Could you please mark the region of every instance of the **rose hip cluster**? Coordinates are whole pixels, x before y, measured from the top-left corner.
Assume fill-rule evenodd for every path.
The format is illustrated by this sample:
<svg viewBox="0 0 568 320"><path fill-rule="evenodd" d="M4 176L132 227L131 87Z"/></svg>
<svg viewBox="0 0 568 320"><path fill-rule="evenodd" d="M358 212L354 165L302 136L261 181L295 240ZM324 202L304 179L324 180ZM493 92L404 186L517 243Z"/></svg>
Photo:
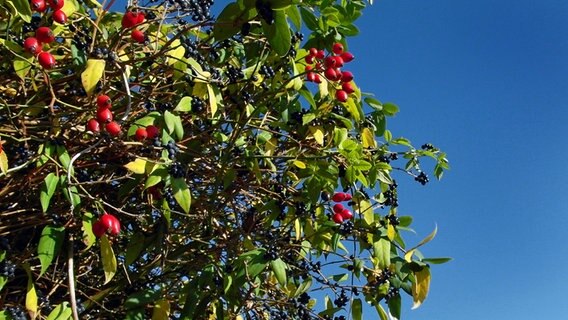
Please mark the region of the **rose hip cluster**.
<svg viewBox="0 0 568 320"><path fill-rule="evenodd" d="M95 236L99 238L108 232L109 234L114 235L118 235L120 232L120 222L117 217L111 214L105 213L92 225L92 230Z"/></svg>
<svg viewBox="0 0 568 320"><path fill-rule="evenodd" d="M45 69L52 69L56 64L55 57L49 52L43 50L44 44L49 44L55 41L55 36L50 28L45 26L43 26L36 29L35 36L26 38L23 43L24 50L36 56L40 65ZM67 16L62 9L64 5L64 0L47 0L47 5L45 0L31 0L30 7L37 12L42 13L47 11L48 7L53 11L51 16L52 20L63 25L67 20Z"/></svg>
<svg viewBox="0 0 568 320"><path fill-rule="evenodd" d="M353 218L353 213L342 205L341 203L337 203L332 207L334 214L331 219L336 223L340 224L344 222L345 220L349 220ZM339 192L333 195L332 200L335 202L351 201L352 197L349 193Z"/></svg>
<svg viewBox="0 0 568 320"><path fill-rule="evenodd" d="M336 99L341 102L346 102L349 94L353 93L355 90L352 83L353 75L350 71L340 71L344 64L351 61L355 58L350 52L344 51L343 45L340 43L335 43L332 48L333 54L326 57L324 50L319 50L316 48L310 48L309 53L305 58L305 62L308 64L305 69L307 73L306 76L308 81L317 83L321 83L322 80L320 74L323 70L324 75L329 81L341 83L341 88L336 91Z"/></svg>
<svg viewBox="0 0 568 320"><path fill-rule="evenodd" d="M148 139L153 139L159 135L159 130L158 126L150 125L146 127L141 127L136 130L135 135L135 139L138 141L142 141Z"/></svg>
<svg viewBox="0 0 568 320"><path fill-rule="evenodd" d="M127 11L124 15L122 19L122 27L125 29L133 28L133 30L131 32L131 38L135 41L142 44L146 42L147 38L143 31L138 29L134 28L139 25L145 21L145 14L140 11Z"/></svg>
<svg viewBox="0 0 568 320"><path fill-rule="evenodd" d="M118 136L121 131L121 126L115 121L113 121L113 114L110 109L112 105L110 97L106 95L99 95L96 102L97 106L96 118L90 119L87 123L87 130L88 130L94 133L98 133L103 125L108 133L112 136Z"/></svg>

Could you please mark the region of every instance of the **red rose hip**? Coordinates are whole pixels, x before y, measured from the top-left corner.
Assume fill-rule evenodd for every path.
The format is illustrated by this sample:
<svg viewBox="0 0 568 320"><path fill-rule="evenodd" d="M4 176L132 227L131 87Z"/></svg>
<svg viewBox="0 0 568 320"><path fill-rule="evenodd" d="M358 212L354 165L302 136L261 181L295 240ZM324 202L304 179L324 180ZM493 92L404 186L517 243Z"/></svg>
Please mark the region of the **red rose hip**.
<svg viewBox="0 0 568 320"><path fill-rule="evenodd" d="M334 43L333 47L332 48L333 53L338 55L342 53L343 53L343 45L340 43Z"/></svg>
<svg viewBox="0 0 568 320"><path fill-rule="evenodd" d="M345 208L342 204L338 203L333 206L333 212L336 213L341 213Z"/></svg>
<svg viewBox="0 0 568 320"><path fill-rule="evenodd" d="M64 0L48 0L49 6L50 6L52 10L57 11L55 10L60 10L64 5Z"/></svg>
<svg viewBox="0 0 568 320"><path fill-rule="evenodd" d="M111 106L111 100L109 96L105 95L99 95L96 102L98 107L101 108L110 108Z"/></svg>
<svg viewBox="0 0 568 320"><path fill-rule="evenodd" d="M335 202L341 202L345 200L345 196L346 194L342 192L337 192L339 193L335 193L332 197L332 200Z"/></svg>
<svg viewBox="0 0 568 320"><path fill-rule="evenodd" d="M43 12L45 11L47 7L45 1L46 0L33 0L30 2L30 6L33 11L39 12Z"/></svg>
<svg viewBox="0 0 568 320"><path fill-rule="evenodd" d="M346 91L342 90L338 90L336 93L336 97L338 101L342 102L346 102L348 98L348 95Z"/></svg>
<svg viewBox="0 0 568 320"><path fill-rule="evenodd" d="M28 52L33 54L36 55L40 53L42 48L41 43L34 37L29 37L27 38L26 38L23 44L24 49Z"/></svg>
<svg viewBox="0 0 568 320"><path fill-rule="evenodd" d="M341 224L343 221L344 220L341 214L340 213L336 213L332 216L332 220L336 223Z"/></svg>
<svg viewBox="0 0 568 320"><path fill-rule="evenodd" d="M133 29L131 33L131 38L135 41L141 44L143 44L146 40L145 33L137 29Z"/></svg>
<svg viewBox="0 0 568 320"><path fill-rule="evenodd" d="M92 132L95 133L99 132L100 130L100 123L96 120L98 119L91 118L87 123L87 127L86 125L87 130Z"/></svg>
<svg viewBox="0 0 568 320"><path fill-rule="evenodd" d="M58 23L63 24L67 21L67 16L64 11L60 10L57 10L53 12L52 17L53 20Z"/></svg>
<svg viewBox="0 0 568 320"><path fill-rule="evenodd" d="M146 128L138 128L135 133L135 137L137 141L142 141L148 138L148 133Z"/></svg>
<svg viewBox="0 0 568 320"><path fill-rule="evenodd" d="M110 109L106 108L99 108L97 111L97 120L101 123L107 123L111 121L112 121L113 117L112 111Z"/></svg>
<svg viewBox="0 0 568 320"><path fill-rule="evenodd" d="M51 53L47 52L41 52L38 56L38 61L41 66L45 69L50 69L54 67L56 63L56 61L54 57Z"/></svg>
<svg viewBox="0 0 568 320"><path fill-rule="evenodd" d="M52 31L49 27L40 27L36 30L35 37L39 42L44 43L48 43L48 44L54 41L55 37Z"/></svg>
<svg viewBox="0 0 568 320"><path fill-rule="evenodd" d="M159 128L153 125L151 125L146 127L147 137L149 139L153 139L159 135Z"/></svg>
<svg viewBox="0 0 568 320"><path fill-rule="evenodd" d="M108 123L107 123L105 127L106 130L109 134L113 136L117 136L119 135L121 131L121 127L120 126L117 122L113 121L112 121Z"/></svg>

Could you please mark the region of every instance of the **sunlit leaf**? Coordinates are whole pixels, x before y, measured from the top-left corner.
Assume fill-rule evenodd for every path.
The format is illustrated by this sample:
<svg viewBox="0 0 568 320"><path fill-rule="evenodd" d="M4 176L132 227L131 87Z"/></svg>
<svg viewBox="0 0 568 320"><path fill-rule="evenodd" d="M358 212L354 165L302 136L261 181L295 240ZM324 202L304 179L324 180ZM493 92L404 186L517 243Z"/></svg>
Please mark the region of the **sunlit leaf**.
<svg viewBox="0 0 568 320"><path fill-rule="evenodd" d="M155 304L153 310L152 316L152 320L167 320L169 319L170 309L170 304L168 300L166 299L159 299Z"/></svg>
<svg viewBox="0 0 568 320"><path fill-rule="evenodd" d="M4 174L6 174L8 170L9 166L8 163L8 159L6 154L7 153L2 150L0 150L0 171Z"/></svg>
<svg viewBox="0 0 568 320"><path fill-rule="evenodd" d="M184 211L185 213L189 213L191 202L191 194L186 182L183 178L176 178L172 180L172 187L173 195L176 201Z"/></svg>
<svg viewBox="0 0 568 320"><path fill-rule="evenodd" d="M271 261L270 264L276 278L280 284L281 286L285 286L287 282L286 271L286 267L287 267L286 263L279 258Z"/></svg>
<svg viewBox="0 0 568 320"><path fill-rule="evenodd" d="M130 162L123 166L125 167L130 171L136 174L144 174L146 170L147 162L146 160L139 158L138 158L133 161Z"/></svg>
<svg viewBox="0 0 568 320"><path fill-rule="evenodd" d="M354 299L351 305L351 309L352 319L355 320L361 320L363 312L362 303L361 299L357 298L358 299Z"/></svg>
<svg viewBox="0 0 568 320"><path fill-rule="evenodd" d="M47 320L67 320L72 318L72 310L69 305L70 304L66 301L56 306L49 314L47 318Z"/></svg>
<svg viewBox="0 0 568 320"><path fill-rule="evenodd" d="M412 309L416 309L423 303L426 298L428 294L430 285L431 277L430 271L428 267L424 267L419 271L414 273L415 278L412 284L412 288L413 304Z"/></svg>
<svg viewBox="0 0 568 320"><path fill-rule="evenodd" d="M117 269L117 260L111 245L106 235L103 235L100 239L101 255L103 270L105 275L105 279L104 284L108 283L113 278L116 273Z"/></svg>
<svg viewBox="0 0 568 320"><path fill-rule="evenodd" d="M63 242L65 235L65 227L53 227L48 225L43 228L39 243L37 249L38 256L41 264L40 276L43 275L48 268L59 251Z"/></svg>
<svg viewBox="0 0 568 320"><path fill-rule="evenodd" d="M84 88L88 95L93 94L97 84L103 76L105 68L105 64L106 64L105 60L99 59L88 59L86 64L86 68L81 75L81 80Z"/></svg>
<svg viewBox="0 0 568 320"><path fill-rule="evenodd" d="M362 144L364 148L375 148L377 147L373 132L368 128L363 128L361 134Z"/></svg>

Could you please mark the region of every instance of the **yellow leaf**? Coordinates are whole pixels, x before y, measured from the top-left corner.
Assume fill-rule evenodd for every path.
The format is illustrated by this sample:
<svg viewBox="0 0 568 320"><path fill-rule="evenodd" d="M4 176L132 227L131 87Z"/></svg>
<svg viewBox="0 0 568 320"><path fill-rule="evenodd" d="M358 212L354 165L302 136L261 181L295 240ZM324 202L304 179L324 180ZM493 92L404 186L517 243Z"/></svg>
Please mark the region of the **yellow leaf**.
<svg viewBox="0 0 568 320"><path fill-rule="evenodd" d="M322 82L318 84L319 94L320 92L320 97L322 98L326 97L329 93L328 88L328 81L322 81Z"/></svg>
<svg viewBox="0 0 568 320"><path fill-rule="evenodd" d="M363 215L363 218L366 223L370 226L372 226L374 222L374 213L371 202L367 200L363 200L359 202L359 213Z"/></svg>
<svg viewBox="0 0 568 320"><path fill-rule="evenodd" d="M153 309L152 320L165 320L169 319L170 309L170 304L168 300L164 299L160 299L155 304Z"/></svg>
<svg viewBox="0 0 568 320"><path fill-rule="evenodd" d="M294 223L296 238L297 242L298 241L301 239L302 233L302 228L301 223L299 219L295 219Z"/></svg>
<svg viewBox="0 0 568 320"><path fill-rule="evenodd" d="M393 225L389 224L388 223L387 232L387 236L391 241L394 240L394 239L396 235L396 231Z"/></svg>
<svg viewBox="0 0 568 320"><path fill-rule="evenodd" d="M309 127L310 131L311 131L314 138L318 144L323 145L324 145L324 133L321 127L319 126L315 126L317 127Z"/></svg>
<svg viewBox="0 0 568 320"><path fill-rule="evenodd" d="M1 152L0 150L0 171L5 174L6 174L9 167L6 153L2 150Z"/></svg>
<svg viewBox="0 0 568 320"><path fill-rule="evenodd" d="M376 148L376 140L374 139L374 135L371 129L367 128L363 128L361 135L362 140L362 144L364 148Z"/></svg>
<svg viewBox="0 0 568 320"><path fill-rule="evenodd" d="M211 84L207 84L208 95L209 97L209 102L211 110L211 115L214 116L217 111L217 101L215 92L213 87Z"/></svg>
<svg viewBox="0 0 568 320"><path fill-rule="evenodd" d="M28 278L27 291L25 303L26 308L33 318L36 316L38 307L38 299L36 291L33 282L32 278L31 273L28 273Z"/></svg>
<svg viewBox="0 0 568 320"><path fill-rule="evenodd" d="M181 43L179 39L175 39L171 44L172 49L167 52L167 56L172 58L173 59L168 59L168 63L169 65L173 64L177 62L184 57L185 52L185 48L181 45Z"/></svg>
<svg viewBox="0 0 568 320"><path fill-rule="evenodd" d="M105 280L104 284L106 284L113 278L116 273L117 269L117 261L114 252L110 243L106 235L104 235L100 238L101 256L103 266L103 270L105 275Z"/></svg>
<svg viewBox="0 0 568 320"><path fill-rule="evenodd" d="M412 309L418 308L423 302L426 298L428 294L431 279L431 275L428 267L424 267L423 269L419 271L414 273L415 279L412 284L412 294L414 303L413 304Z"/></svg>
<svg viewBox="0 0 568 320"><path fill-rule="evenodd" d="M345 104L348 110L352 116L354 120L358 122L361 121L362 116L359 108L356 104L354 100L350 97Z"/></svg>
<svg viewBox="0 0 568 320"><path fill-rule="evenodd" d="M125 165L124 165L127 169L136 174L144 174L146 169L147 161L139 158L135 160Z"/></svg>
<svg viewBox="0 0 568 320"><path fill-rule="evenodd" d="M301 169L305 169L306 168L306 164L303 162L299 160L294 160L293 162L295 166Z"/></svg>
<svg viewBox="0 0 568 320"><path fill-rule="evenodd" d="M75 1L73 0L65 0L64 2L64 6L60 9L67 15L65 16L70 17L73 13L77 11L77 7Z"/></svg>
<svg viewBox="0 0 568 320"><path fill-rule="evenodd" d="M105 60L99 59L87 59L87 66L85 70L81 75L82 84L84 88L88 95L91 95L94 91L98 82L99 82L103 75L105 67Z"/></svg>
<svg viewBox="0 0 568 320"><path fill-rule="evenodd" d="M278 139L274 137L272 138L266 142L264 147L265 149L265 155L268 156L272 156L277 146L278 140Z"/></svg>
<svg viewBox="0 0 568 320"><path fill-rule="evenodd" d="M404 256L405 260L410 263L411 261L412 263L412 257L414 253L415 249L410 249L412 250L408 250Z"/></svg>

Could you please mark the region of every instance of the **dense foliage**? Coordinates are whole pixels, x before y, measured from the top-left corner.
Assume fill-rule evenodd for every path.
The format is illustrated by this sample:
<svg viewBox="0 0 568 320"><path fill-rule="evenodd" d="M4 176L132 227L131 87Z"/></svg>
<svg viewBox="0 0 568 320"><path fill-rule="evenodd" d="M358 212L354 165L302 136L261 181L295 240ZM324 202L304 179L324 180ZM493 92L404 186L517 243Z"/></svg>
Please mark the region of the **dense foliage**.
<svg viewBox="0 0 568 320"><path fill-rule="evenodd" d="M0 222L0 318L81 319L336 319L361 319L364 302L373 305L381 319L400 318L402 294L411 295L415 308L425 300L430 285L430 264L446 262L445 258L425 258L417 248L433 238L435 231L417 246L408 248L401 236L410 229L411 217L398 215L397 185L394 172L426 185L428 177L419 165L422 158L432 158L434 176L440 178L448 165L445 155L429 143L415 149L406 138L393 138L385 123L399 108L360 91L348 66L357 54L348 50L347 37L359 34L354 23L367 5L362 1L239 0L226 6L216 18L211 12L214 0L154 0L129 3L126 13L110 12L95 0L0 0Z"/></svg>

